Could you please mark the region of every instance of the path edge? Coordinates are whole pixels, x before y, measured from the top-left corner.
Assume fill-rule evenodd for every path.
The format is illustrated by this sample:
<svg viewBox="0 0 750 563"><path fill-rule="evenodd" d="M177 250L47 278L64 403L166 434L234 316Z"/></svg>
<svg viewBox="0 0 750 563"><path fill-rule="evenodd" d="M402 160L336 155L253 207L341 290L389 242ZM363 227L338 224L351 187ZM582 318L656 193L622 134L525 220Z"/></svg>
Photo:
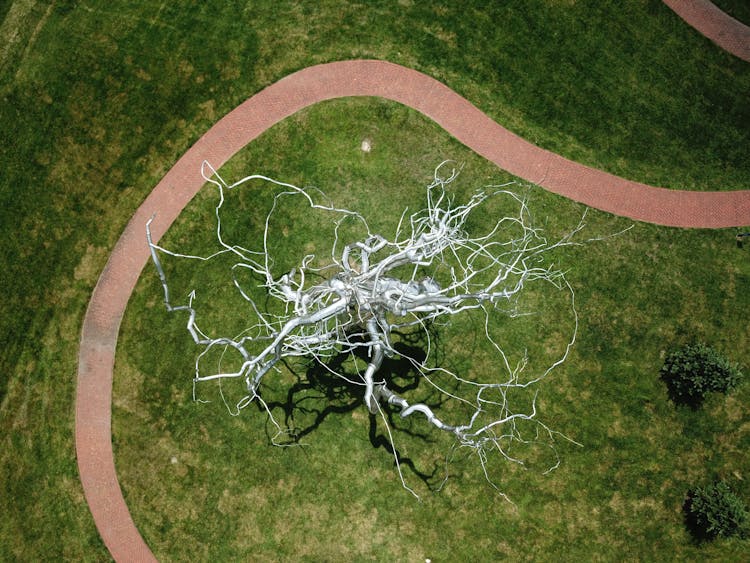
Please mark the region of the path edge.
<svg viewBox="0 0 750 563"><path fill-rule="evenodd" d="M216 169L266 129L304 108L324 100L353 96L377 96L393 100L420 111L474 151L512 173L562 195L614 213L625 210L626 217L676 226L724 227L750 223L750 191L730 192L682 192L638 184L573 162L539 148L504 129L453 90L423 73L384 61L360 60L329 63L306 68L275 82L230 112L201 137L175 164L137 209L115 246L93 292L85 316L81 335L76 392L75 442L79 471L84 493L100 535L115 560L156 561L139 532L126 505L116 472L112 447L111 422L113 370L119 326L129 298L149 257L145 236L145 222L153 216L152 235L157 242L205 182L200 175L200 164L207 159ZM656 212L643 204L647 194L660 201Z"/></svg>
<svg viewBox="0 0 750 563"><path fill-rule="evenodd" d="M708 0L662 0L666 5L685 22L724 50L745 61L750 62L750 27L732 17Z"/></svg>

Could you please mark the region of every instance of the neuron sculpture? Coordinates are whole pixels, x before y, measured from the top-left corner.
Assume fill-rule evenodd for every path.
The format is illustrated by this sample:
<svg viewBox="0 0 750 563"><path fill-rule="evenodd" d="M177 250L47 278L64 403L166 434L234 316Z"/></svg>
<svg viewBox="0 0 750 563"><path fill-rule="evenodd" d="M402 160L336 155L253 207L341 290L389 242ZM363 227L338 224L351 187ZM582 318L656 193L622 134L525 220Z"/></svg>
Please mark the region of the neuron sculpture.
<svg viewBox="0 0 750 563"><path fill-rule="evenodd" d="M205 258L174 253L154 243L147 225L148 245L163 287L167 310L188 312L187 330L203 350L196 360L195 382L241 378L248 392L237 405L238 410L257 400L281 434L283 430L262 398L263 381L285 360L292 357L310 357L325 367L331 358L346 354L366 359L354 378L339 372L335 374L361 387L362 399L370 413L381 415L388 429L385 409L394 409L403 418L419 415L436 428L453 435L458 445L475 449L483 465L488 449L496 449L509 460L522 463L508 452L508 444L530 440L520 431L520 421L532 421L537 439L541 431L553 442L555 433L536 418L536 394L523 412L514 412L509 400L511 391L533 386L566 359L576 337L578 323L573 292L563 273L546 264L545 255L557 247L573 244L572 237L583 227L582 223L560 240L551 244L531 224L526 200L501 186L474 193L465 203L457 204L446 189L456 177L455 170L444 176L445 162L436 168L433 181L426 189L426 208L412 214L402 214L392 239L372 232L362 214L315 201L321 194L255 174L228 185L208 163L203 163L202 176L219 190L219 202L216 211L219 252ZM187 305L173 306L159 253L208 261L222 253L237 256L232 272L247 271L258 277L270 300L282 305L274 312L251 297L235 274L234 284L249 306L251 326L239 336L210 337L197 327L193 291ZM493 315L515 315L514 301L521 291L531 282L543 282L569 293L573 332L560 357L540 373L522 381L523 360L515 368L487 327ZM274 259L269 248L271 219L282 198L301 198L306 206L332 214L333 248L323 264L309 253L291 271L273 273ZM430 326L437 321L449 322L456 314L481 314L487 344L496 351L497 363L483 379L457 374L440 365L431 365ZM425 356L407 359L422 378L449 399L462 403L465 420L455 421L437 415L436 406L411 401L390 389L388 379L379 372L385 358L404 354L394 348L394 335L421 330L426 336ZM255 180L270 182L279 188L265 222L261 248L252 251L223 240L220 212L227 192ZM518 214L498 218L487 231L477 234L468 233L467 219L491 197L509 198ZM242 359L239 369L207 373L201 367L203 357L213 348L236 351ZM361 223L361 240L340 240L340 227L345 219ZM450 389L444 383L447 375L451 381Z"/></svg>

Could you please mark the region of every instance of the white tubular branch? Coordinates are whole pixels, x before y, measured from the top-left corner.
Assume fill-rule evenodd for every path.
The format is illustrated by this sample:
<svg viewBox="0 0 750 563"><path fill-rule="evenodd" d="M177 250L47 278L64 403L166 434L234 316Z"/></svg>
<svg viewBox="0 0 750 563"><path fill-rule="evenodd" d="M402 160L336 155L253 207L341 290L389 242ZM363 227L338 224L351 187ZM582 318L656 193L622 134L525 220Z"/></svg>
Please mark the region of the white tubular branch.
<svg viewBox="0 0 750 563"><path fill-rule="evenodd" d="M407 216L403 212L393 239L371 232L365 218L357 212L317 202L324 194L254 174L230 185L206 162L201 169L205 179L219 190L219 201L215 210L218 251L207 258L176 253L153 243L149 222L145 227L151 255L162 285L168 311L188 311L187 328L195 343L204 349L196 361L194 383L231 378L244 378L248 393L237 405L238 410L260 398L264 377L284 358L303 355L323 363L339 354L368 354L368 365L353 382L363 387L363 401L371 414L382 413L381 405L396 409L404 419L419 412L432 426L454 435L460 445L475 448L483 461L486 447L497 448L510 460L502 445L507 439L523 441L515 423L530 420L552 436L552 432L536 419L536 400L528 413L513 413L508 397L510 391L536 383L566 359L575 340L578 323L573 292L563 273L545 264L545 255L555 248L576 244L572 237L583 228L583 222L561 240L550 244L531 224L526 200L502 186L477 192L465 203L456 205L446 189L458 174L454 169L444 178L445 162L438 166L426 191L426 208ZM430 322L477 310L485 314L485 337L498 354L506 375L488 374L488 381L471 380L438 366L429 366L429 337L426 359L407 358L429 384L473 409L469 419L456 425L444 422L427 403L412 403L388 389L385 379L378 380L384 358L398 354L391 344L395 331L425 331ZM272 314L245 291L236 276L232 281L249 306L254 323L238 337L210 337L197 328L193 290L186 305L173 306L160 254L207 261L226 253L238 260L232 268L234 277L243 271L259 277L270 298L282 304L283 314ZM562 357L529 382L521 383L518 376L523 363L512 370L503 348L491 338L487 325L490 316L512 309L512 302L529 283L542 281L569 293L575 328ZM312 209L328 212L334 217L333 265L315 267L315 254L307 254L288 273L273 272L274 258L271 254L272 220L283 198L299 198ZM253 181L269 182L279 188L265 221L261 247L252 251L224 240L221 212L226 192ZM498 218L488 231L475 235L467 233L467 219L490 197L507 197L518 209L517 215ZM200 361L209 350L217 346L236 350L244 360L238 371L201 374ZM361 240L339 241L341 220L347 216L360 223L366 234ZM437 382L447 374L462 386L473 389L473 400L448 391ZM262 404L274 424L282 432L266 403Z"/></svg>

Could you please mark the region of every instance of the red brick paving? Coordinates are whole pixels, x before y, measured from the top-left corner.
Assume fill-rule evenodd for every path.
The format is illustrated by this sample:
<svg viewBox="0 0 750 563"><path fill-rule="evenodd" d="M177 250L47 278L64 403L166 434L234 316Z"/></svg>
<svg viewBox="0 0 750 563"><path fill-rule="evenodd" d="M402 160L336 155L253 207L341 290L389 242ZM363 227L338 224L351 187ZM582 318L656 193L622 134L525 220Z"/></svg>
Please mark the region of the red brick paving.
<svg viewBox="0 0 750 563"><path fill-rule="evenodd" d="M158 240L204 183L200 173L201 163L207 159L217 169L246 144L279 121L318 101L347 96L378 96L399 102L423 112L469 147L510 172L553 191L596 208L643 221L683 227L724 227L750 224L750 191L720 192L683 192L650 187L582 166L537 147L510 133L446 86L419 72L386 62L358 60L333 63L306 68L283 79L252 97L218 122L167 173L136 212L118 242L96 286L85 317L81 339L76 404L76 447L80 475L85 495L101 536L115 560L155 560L141 537L129 513L117 479L111 440L111 410L114 355L120 323L129 297L149 256L145 233L146 220L157 212L152 228L154 240Z"/></svg>
<svg viewBox="0 0 750 563"><path fill-rule="evenodd" d="M729 16L708 0L663 0L665 4L687 23L722 48L740 58L750 62L750 27Z"/></svg>

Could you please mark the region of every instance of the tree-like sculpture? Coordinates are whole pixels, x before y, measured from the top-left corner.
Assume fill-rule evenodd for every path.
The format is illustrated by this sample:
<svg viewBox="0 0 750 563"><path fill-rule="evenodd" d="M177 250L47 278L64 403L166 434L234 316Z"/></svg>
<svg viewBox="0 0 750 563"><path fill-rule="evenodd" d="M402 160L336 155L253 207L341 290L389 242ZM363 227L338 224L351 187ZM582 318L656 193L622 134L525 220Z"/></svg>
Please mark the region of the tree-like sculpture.
<svg viewBox="0 0 750 563"><path fill-rule="evenodd" d="M454 169L445 176L446 162L436 168L433 181L426 189L426 208L412 214L403 213L392 239L372 232L362 214L316 201L323 194L254 174L228 185L207 162L202 167L203 177L219 190L219 202L216 208L218 252L208 257L189 256L170 251L154 243L147 225L148 245L163 287L167 310L188 312L187 329L202 350L196 361L194 383L223 379L241 379L248 390L236 410L258 400L280 433L285 432L262 397L263 380L284 360L295 356L310 358L327 367L330 360L343 354L362 359L355 378L340 372L334 373L361 387L362 401L371 414L380 414L388 428L384 409L394 409L403 419L418 414L435 428L453 435L458 445L475 449L484 467L486 452L494 448L509 460L522 462L510 455L507 445L528 439L520 430L520 421L533 423L535 441L541 431L553 442L555 433L536 418L536 394L524 412L514 412L509 393L533 386L566 359L575 340L578 323L572 288L562 272L547 264L545 257L552 249L572 243L583 222L556 243L550 243L531 224L526 200L503 186L474 193L465 203L457 204L446 188L457 177ZM267 300L277 304L273 311L254 300L235 274L234 285L248 303L253 322L241 335L210 337L197 327L193 292L186 305L173 306L160 254L208 261L222 253L236 256L233 272L250 271L265 288ZM513 366L487 326L493 315L514 315L516 298L529 283L542 282L569 293L573 332L556 362L530 378L519 378L525 362ZM270 249L272 217L283 198L301 198L310 208L332 213L333 249L323 263L313 254L305 255L291 271L274 272L274 259ZM484 379L468 378L439 365L431 365L430 328L434 323L472 312L482 315L486 340L496 353L497 363ZM419 375L447 398L462 403L466 420L450 421L425 402L413 402L390 389L388 380L379 371L385 358L405 355L394 346L394 335L418 331L425 333L427 350L419 358L407 357ZM261 248L252 251L224 240L220 216L226 192L255 180L270 182L279 188L265 222ZM466 225L471 215L490 197L510 198L518 214L498 218L486 232L470 235ZM242 359L238 369L205 373L201 360L216 347L238 352ZM360 223L360 240L340 240L344 220ZM441 383L448 375L453 382L449 389Z"/></svg>

